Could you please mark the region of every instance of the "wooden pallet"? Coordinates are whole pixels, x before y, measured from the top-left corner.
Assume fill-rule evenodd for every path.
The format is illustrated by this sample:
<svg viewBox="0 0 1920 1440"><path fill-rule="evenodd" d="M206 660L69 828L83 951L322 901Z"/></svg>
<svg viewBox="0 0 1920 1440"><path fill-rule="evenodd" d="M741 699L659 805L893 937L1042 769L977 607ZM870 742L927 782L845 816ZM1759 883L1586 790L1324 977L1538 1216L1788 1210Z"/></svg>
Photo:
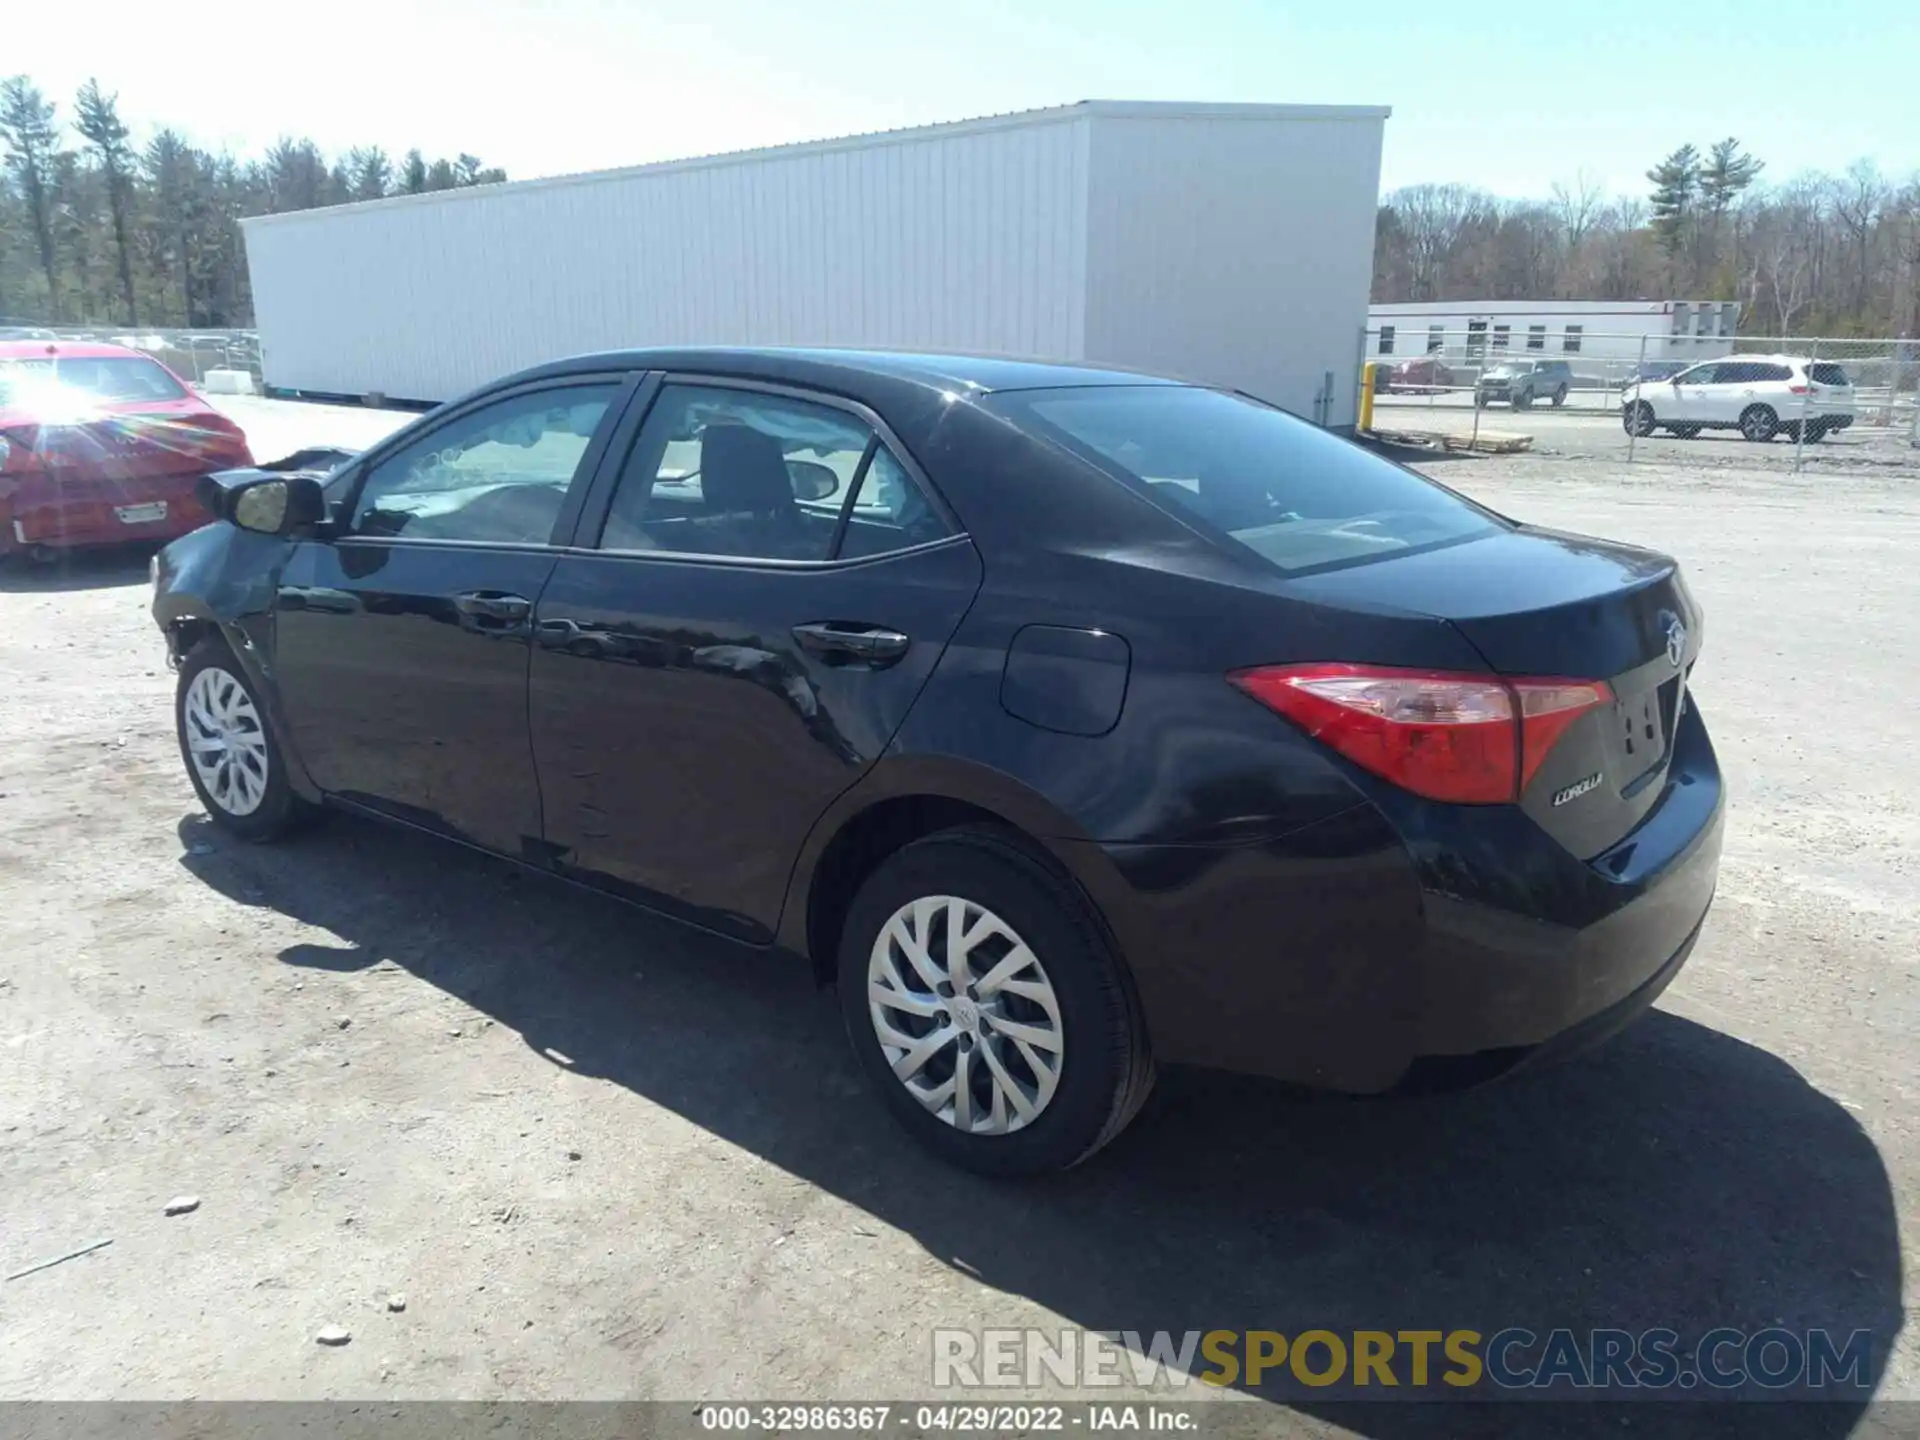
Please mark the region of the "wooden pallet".
<svg viewBox="0 0 1920 1440"><path fill-rule="evenodd" d="M1388 429L1376 427L1366 433L1388 443L1451 453L1507 454L1529 450L1534 442L1531 435L1482 428L1477 435L1443 431Z"/></svg>

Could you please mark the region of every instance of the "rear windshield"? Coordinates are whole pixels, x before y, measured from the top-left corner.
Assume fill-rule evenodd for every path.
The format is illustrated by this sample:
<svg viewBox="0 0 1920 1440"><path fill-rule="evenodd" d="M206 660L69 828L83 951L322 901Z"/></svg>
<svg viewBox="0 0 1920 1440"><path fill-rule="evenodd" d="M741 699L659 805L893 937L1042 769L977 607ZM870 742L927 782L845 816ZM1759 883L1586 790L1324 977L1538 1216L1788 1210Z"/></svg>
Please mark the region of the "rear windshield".
<svg viewBox="0 0 1920 1440"><path fill-rule="evenodd" d="M1810 377L1814 383L1831 386L1851 386L1851 381L1841 366L1830 362L1818 362L1810 365Z"/></svg>
<svg viewBox="0 0 1920 1440"><path fill-rule="evenodd" d="M1113 387L1005 392L991 397L987 404L1147 493L1164 508L1222 531L1285 574L1354 564L1485 535L1499 527L1493 516L1403 468L1288 414L1220 391L1176 386Z"/></svg>
<svg viewBox="0 0 1920 1440"><path fill-rule="evenodd" d="M0 402L22 398L25 392L54 385L101 399L117 401L163 401L184 398L186 391L163 366L141 357L54 357L16 361L0 361Z"/></svg>

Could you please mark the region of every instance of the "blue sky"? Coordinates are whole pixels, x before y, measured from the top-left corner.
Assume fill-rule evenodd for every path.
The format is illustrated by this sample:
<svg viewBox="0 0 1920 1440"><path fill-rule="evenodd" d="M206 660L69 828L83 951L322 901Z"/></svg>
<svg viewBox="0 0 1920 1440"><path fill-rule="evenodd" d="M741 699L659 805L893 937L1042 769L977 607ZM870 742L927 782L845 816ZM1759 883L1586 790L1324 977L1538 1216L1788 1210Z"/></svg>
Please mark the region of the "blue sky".
<svg viewBox="0 0 1920 1440"><path fill-rule="evenodd" d="M43 2L8 15L0 69L27 72L63 101L91 73L120 94L128 118L170 121L200 139L254 152L282 133L312 136L331 152L362 142L476 153L521 178L976 116L1092 98L1390 104L1383 185L1457 179L1509 195L1536 195L1582 171L1614 191L1644 192L1644 170L1674 145L1736 135L1767 162L1769 180L1869 156L1895 177L1920 169L1920 7L1751 0L1546 0L1478 8L1462 0L1024 0L925 6L867 0L471 0L458 6L335 0L319 5L208 5L167 12L119 0L78 7ZM1797 25L1807 37L1800 48L1781 42Z"/></svg>

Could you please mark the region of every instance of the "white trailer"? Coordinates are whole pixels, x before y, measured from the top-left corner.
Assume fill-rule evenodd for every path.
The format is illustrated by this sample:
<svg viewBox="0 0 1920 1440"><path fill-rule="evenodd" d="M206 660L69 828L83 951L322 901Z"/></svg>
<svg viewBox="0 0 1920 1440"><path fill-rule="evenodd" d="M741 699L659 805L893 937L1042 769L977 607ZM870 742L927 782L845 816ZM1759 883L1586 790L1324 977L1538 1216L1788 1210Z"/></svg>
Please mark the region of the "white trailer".
<svg viewBox="0 0 1920 1440"><path fill-rule="evenodd" d="M1369 308L1367 357L1399 360L1431 353L1470 360L1499 357L1504 351L1520 357L1567 358L1578 369L1588 362L1626 362L1642 360L1699 360L1731 353L1739 316L1738 302L1666 300L1598 301L1557 300L1455 301L1378 303Z"/></svg>
<svg viewBox="0 0 1920 1440"><path fill-rule="evenodd" d="M1088 102L1055 109L750 152L250 218L243 223L268 387L303 394L438 402L501 374L570 353L658 345L802 345L963 351L1099 363L1165 373L1245 390L1328 426L1352 426L1370 279L1385 108Z"/></svg>

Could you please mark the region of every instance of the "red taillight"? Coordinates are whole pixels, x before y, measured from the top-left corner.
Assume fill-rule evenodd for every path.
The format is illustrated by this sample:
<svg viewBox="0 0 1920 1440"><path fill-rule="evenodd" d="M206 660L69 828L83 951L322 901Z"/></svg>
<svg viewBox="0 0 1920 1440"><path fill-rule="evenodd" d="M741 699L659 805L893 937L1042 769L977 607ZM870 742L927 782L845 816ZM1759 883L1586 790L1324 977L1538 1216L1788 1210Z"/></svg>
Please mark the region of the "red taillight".
<svg viewBox="0 0 1920 1440"><path fill-rule="evenodd" d="M1258 668L1229 675L1230 682L1364 768L1416 794L1453 803L1489 804L1513 802L1524 789L1549 751L1576 718L1613 698L1606 683L1563 679L1525 679L1344 664L1325 663Z"/></svg>
<svg viewBox="0 0 1920 1440"><path fill-rule="evenodd" d="M1795 384L1790 384L1788 388L1790 393L1796 395L1806 395L1811 393L1811 387L1807 385Z"/></svg>

